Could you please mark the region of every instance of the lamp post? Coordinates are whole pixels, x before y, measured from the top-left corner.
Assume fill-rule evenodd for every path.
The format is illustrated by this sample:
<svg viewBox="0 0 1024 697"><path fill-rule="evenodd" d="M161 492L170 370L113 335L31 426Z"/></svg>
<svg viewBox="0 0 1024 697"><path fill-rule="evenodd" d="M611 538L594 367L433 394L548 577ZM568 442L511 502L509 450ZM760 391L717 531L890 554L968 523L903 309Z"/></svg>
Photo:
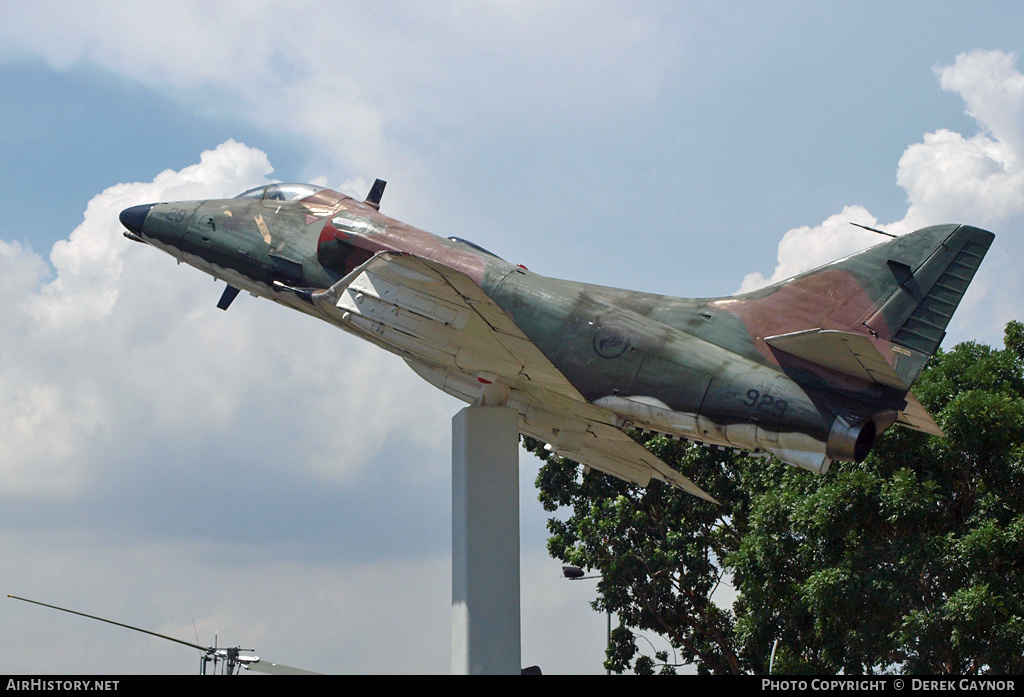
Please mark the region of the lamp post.
<svg viewBox="0 0 1024 697"><path fill-rule="evenodd" d="M584 571L579 567L571 565L563 565L562 568L563 577L571 581L575 581L589 579L600 578L600 575L594 575L588 576L584 575ZM610 647L611 617L610 608L607 612L606 637L606 658ZM611 675L610 668L606 668L606 675Z"/></svg>

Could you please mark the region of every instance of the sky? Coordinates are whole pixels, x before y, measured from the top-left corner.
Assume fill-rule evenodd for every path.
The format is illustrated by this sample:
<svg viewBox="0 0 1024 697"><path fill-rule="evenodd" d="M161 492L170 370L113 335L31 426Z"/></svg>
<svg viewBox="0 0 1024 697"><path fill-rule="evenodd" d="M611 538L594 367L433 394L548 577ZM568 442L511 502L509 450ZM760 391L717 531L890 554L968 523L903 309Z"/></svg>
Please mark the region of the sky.
<svg viewBox="0 0 1024 697"><path fill-rule="evenodd" d="M0 183L6 203L0 229L0 590L203 643L240 644L269 660L329 673L447 673L450 669L450 427L461 404L422 381L398 359L324 323L243 294L226 313L215 308L222 289L207 276L122 236L117 212L138 203L230 196L267 181L310 181L362 198L376 177L389 181L381 211L436 234L465 237L539 274L692 298L728 295L779 280L879 242L850 221L901 233L936 223L965 222L994 231L996 240L949 329L945 347L968 338L999 345L1006 320L1024 318L1024 63L1024 27L1015 2L779 2L257 2L0 2ZM532 487L539 461L521 452L522 661L549 674L602 674L605 616L590 609L596 586L565 580L545 549L545 514ZM0 673L195 673L199 654L179 645L4 598L0 608Z"/></svg>

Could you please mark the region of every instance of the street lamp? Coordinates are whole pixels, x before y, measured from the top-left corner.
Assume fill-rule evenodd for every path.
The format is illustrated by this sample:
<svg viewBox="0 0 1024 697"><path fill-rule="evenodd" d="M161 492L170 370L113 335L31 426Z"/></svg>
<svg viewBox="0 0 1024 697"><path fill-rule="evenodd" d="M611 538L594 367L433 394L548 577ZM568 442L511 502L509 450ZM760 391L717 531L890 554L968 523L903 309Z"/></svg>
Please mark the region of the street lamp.
<svg viewBox="0 0 1024 697"><path fill-rule="evenodd" d="M563 577L571 581L600 578L600 575L596 575L586 576L581 568L573 565L563 565L562 568ZM610 649L611 616L611 610L607 609L606 642L606 658ZM606 675L611 675L610 668L606 668Z"/></svg>

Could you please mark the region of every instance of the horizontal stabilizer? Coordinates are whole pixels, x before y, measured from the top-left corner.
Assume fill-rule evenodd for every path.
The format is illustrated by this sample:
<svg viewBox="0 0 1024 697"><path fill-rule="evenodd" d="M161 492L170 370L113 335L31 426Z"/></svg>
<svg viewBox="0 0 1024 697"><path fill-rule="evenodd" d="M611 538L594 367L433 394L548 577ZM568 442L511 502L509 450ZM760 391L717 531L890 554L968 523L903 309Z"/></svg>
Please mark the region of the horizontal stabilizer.
<svg viewBox="0 0 1024 697"><path fill-rule="evenodd" d="M896 422L908 428L932 435L945 437L944 433L924 407L912 393L906 395L907 407L900 411Z"/></svg>
<svg viewBox="0 0 1024 697"><path fill-rule="evenodd" d="M910 388L905 381L888 363L870 339L866 336L845 332L817 329L765 338L766 342L772 347L842 374L903 390ZM944 433L924 407L911 392L906 393L907 406L898 413L897 424L931 435L944 437ZM903 357L900 346L893 354L897 361Z"/></svg>
<svg viewBox="0 0 1024 697"><path fill-rule="evenodd" d="M813 329L765 338L765 342L771 347L845 375L903 390L910 387L882 355L867 335L831 330Z"/></svg>

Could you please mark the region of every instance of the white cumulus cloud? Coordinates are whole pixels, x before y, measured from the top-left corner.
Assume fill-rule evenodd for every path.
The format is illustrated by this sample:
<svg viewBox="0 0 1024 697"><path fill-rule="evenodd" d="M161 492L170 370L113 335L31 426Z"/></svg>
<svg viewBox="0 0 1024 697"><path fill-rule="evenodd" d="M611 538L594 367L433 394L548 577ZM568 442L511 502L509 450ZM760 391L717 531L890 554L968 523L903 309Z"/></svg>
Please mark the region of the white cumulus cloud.
<svg viewBox="0 0 1024 697"><path fill-rule="evenodd" d="M254 467L288 464L299 475L325 481L345 481L356 475L397 432L433 448L444 448L445 412L431 407L434 392L397 359L383 360L379 351L321 323L244 295L225 313L214 308L221 286L155 249L125 240L117 216L123 208L147 202L225 197L265 181L272 170L263 152L229 140L181 171L163 171L151 182L110 186L89 203L83 222L51 251L52 274L42 258L15 243L0 242L4 330L0 340L0 488L4 493L69 497L112 476L136 454L164 452L168 443L180 444L182 453L205 443L236 444L237 451L251 450L251 440L263 438L265 460Z"/></svg>
<svg viewBox="0 0 1024 697"><path fill-rule="evenodd" d="M965 102L965 112L977 121L979 131L969 137L945 128L924 135L922 142L910 145L899 160L896 180L907 193L908 209L903 219L880 224L863 205L851 205L817 225L790 229L779 243L777 265L769 278L757 271L747 275L737 292L747 292L785 279L878 242L880 237L848 224L854 221L901 235L934 223L966 223L993 230L998 238L964 301L963 307L981 307L981 297L987 298L981 313L960 312L953 327L968 324L985 338L1001 336L1000 328L1008 319L1024 317L1024 303L1019 296L1020 274L1017 264L1006 260L1019 257L1024 245L1020 230L1024 222L1024 77L1016 66L1016 56L1002 51L976 51L958 55L954 63L937 71L942 88L958 93Z"/></svg>
<svg viewBox="0 0 1024 697"><path fill-rule="evenodd" d="M778 264L770 279L766 279L760 272L753 272L746 275L738 292L748 292L856 252L878 242L881 238L878 234L852 226L851 222L872 227L877 226L877 220L862 205L846 206L839 214L833 215L817 226L803 226L787 231L779 245Z"/></svg>

